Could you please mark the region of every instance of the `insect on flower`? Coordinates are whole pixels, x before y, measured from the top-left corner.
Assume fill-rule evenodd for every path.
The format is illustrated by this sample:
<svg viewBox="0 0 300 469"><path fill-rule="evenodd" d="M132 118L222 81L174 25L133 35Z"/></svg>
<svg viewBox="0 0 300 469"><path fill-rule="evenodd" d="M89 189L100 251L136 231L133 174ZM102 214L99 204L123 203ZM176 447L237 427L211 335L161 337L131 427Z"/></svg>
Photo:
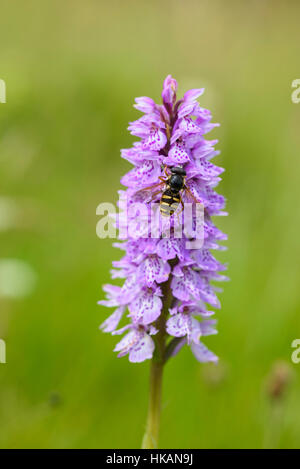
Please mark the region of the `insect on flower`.
<svg viewBox="0 0 300 469"><path fill-rule="evenodd" d="M147 187L142 189L138 192L148 191L151 192L152 190L157 189L152 195L150 201L153 201L157 195L161 193L160 206L160 212L162 216L169 216L173 215L176 211L180 202L183 210L184 208L184 203L182 199L181 192L186 190L195 203L200 203L193 195L186 184L185 180L186 178L186 172L181 166L170 167L171 174L168 174L167 170L167 166L164 166L164 172L167 177L159 176L161 182Z"/></svg>
<svg viewBox="0 0 300 469"><path fill-rule="evenodd" d="M99 301L100 305L114 308L113 312L100 326L102 330L115 336L127 333L114 347L119 357L127 355L130 362L139 363L152 358L149 414L143 448L153 448L157 445L161 379L163 367L169 358L175 356L183 346L188 346L199 362L216 362L219 358L205 346L206 337L216 333L216 321L209 317L215 313L210 308L220 308L220 303L216 294L219 290L213 282L227 280L226 276L219 273L227 268L212 255L211 250L224 250L219 242L227 239L226 235L215 226L212 217L224 214L225 198L214 190L221 179L222 168L213 164L210 160L220 153L213 148L218 140L207 140L204 136L219 124L211 123L212 117L210 111L202 107L197 100L203 93L204 89L193 89L186 92L181 99L177 99L177 81L170 75L164 80L161 105L146 96L136 98L135 108L143 113L142 117L130 123L128 128L132 134L140 139L130 148L122 150L121 155L134 166L120 180L125 189L119 191L119 206L121 210L116 220L116 228L130 227L127 236L114 245L124 250L126 254L118 261L113 262L112 279L124 278L123 286L105 285L106 299ZM181 223L179 217L171 216L186 208L188 200L192 202L190 209L200 202L203 208L203 237L197 247L189 248L197 238L197 210L184 210L184 230L177 230ZM153 237L152 229L152 207L155 221L159 220ZM159 201L159 209L150 203ZM127 318L127 324L121 325ZM189 227L186 221L191 221Z"/></svg>
<svg viewBox="0 0 300 469"><path fill-rule="evenodd" d="M124 278L123 286L105 285L107 300L100 300L98 304L116 308L111 316L102 324L101 329L114 335L120 323L127 317L134 331L144 330L146 335L150 326L160 330L157 335L150 335L145 344L150 344L147 350L142 349L138 361L149 359L159 351L159 342L162 334L166 343L176 337L181 346L187 343L199 361L216 361L216 357L202 342L201 335L197 334L195 342L186 339L192 333L179 326L175 334L172 314L188 305L189 312L184 318L197 319L203 332L208 311L206 303L215 308L221 307L216 294L219 289L210 283L227 279L217 272L227 269L213 257L210 250L223 250L219 242L228 238L213 223L212 216L224 214L225 198L214 190L224 169L215 165L210 160L220 153L213 148L218 140L206 140L205 135L218 125L211 122L212 117L210 111L200 106L196 99L203 94L203 89L188 90L181 99L177 99L177 82L169 75L163 83L162 104L156 104L151 98L145 97L136 98L135 108L142 112L143 116L130 123L128 128L133 135L140 138L131 148L122 150L121 155L134 166L120 180L125 189L118 192L126 202L116 221L117 228L126 225L134 228L123 242L115 245L125 250L125 255L121 260L113 262L112 278ZM186 242L194 240L197 212L190 211L191 229L181 231L181 238L177 236L176 230L180 223L179 217L174 216L184 209L189 200L194 205L199 202L204 207L203 224L204 240L199 249L189 249ZM159 210L155 210L155 222L158 214L163 219L152 237L152 224L147 222L152 215L152 201L159 202ZM136 205L138 211L141 202L146 214L141 216L134 210L128 210ZM130 361L137 361L137 357L125 348L122 356L128 353ZM208 328L210 335L213 328Z"/></svg>

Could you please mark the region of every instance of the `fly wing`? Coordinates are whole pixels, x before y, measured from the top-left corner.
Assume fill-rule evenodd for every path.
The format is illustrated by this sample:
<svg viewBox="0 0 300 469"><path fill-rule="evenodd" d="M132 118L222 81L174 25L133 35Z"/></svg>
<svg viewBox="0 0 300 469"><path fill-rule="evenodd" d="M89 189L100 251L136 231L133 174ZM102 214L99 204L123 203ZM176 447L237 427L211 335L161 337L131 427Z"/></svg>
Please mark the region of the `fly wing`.
<svg viewBox="0 0 300 469"><path fill-rule="evenodd" d="M139 190L134 194L133 198L135 202L142 202L149 203L156 198L157 195L162 193L164 186L165 188L165 184L164 182L160 182L153 185L149 186L148 186Z"/></svg>

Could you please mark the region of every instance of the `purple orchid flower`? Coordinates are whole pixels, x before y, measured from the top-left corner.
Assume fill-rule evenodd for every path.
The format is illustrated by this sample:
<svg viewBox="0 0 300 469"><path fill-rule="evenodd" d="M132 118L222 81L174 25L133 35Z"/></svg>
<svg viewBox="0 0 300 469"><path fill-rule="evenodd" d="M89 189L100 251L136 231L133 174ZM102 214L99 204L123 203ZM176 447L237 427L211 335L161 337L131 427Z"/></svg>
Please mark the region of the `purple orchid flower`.
<svg viewBox="0 0 300 469"><path fill-rule="evenodd" d="M153 341L150 335L154 335L158 332L153 326L147 327L140 325L136 325L132 323L128 325L117 331L114 331L113 334L121 334L126 331L129 331L115 347L114 351L118 352L118 358L129 354L129 361L133 363L138 363L143 361L148 358L152 357L155 346Z"/></svg>
<svg viewBox="0 0 300 469"><path fill-rule="evenodd" d="M195 302L183 303L178 307L170 309L171 316L166 323L166 331L172 336L177 337L181 337L181 345L187 344L191 346L191 349L195 357L201 362L211 361L215 362L218 360L217 356L208 350L200 340L202 336L212 335L217 333L215 328L216 320L209 320L205 319L200 322L193 316L199 316L206 317L214 313L212 312L208 312L202 304L203 309L201 309L201 303L200 301L196 308L195 309ZM173 351L172 356L176 355L179 347Z"/></svg>
<svg viewBox="0 0 300 469"><path fill-rule="evenodd" d="M169 74L163 83L162 104L158 105L149 97L140 97L135 99L135 108L144 113L143 117L129 124L130 133L142 140L134 143L132 148L122 150L122 156L134 166L120 181L127 189L120 192L119 208L129 207L128 211L122 211L116 223L119 228L126 225L133 227L126 240L115 245L125 250L125 255L121 260L113 263L112 278L125 278L123 286L106 285L104 289L108 299L99 301L100 305L116 308L110 317L100 326L103 331L118 334L127 331L127 335L114 347L120 357L128 354L131 362L141 362L152 357L162 349L161 342L163 336L164 352L173 339L172 356L186 343L200 362L216 361L217 357L202 344L202 338L216 332L214 327L216 322L206 318L213 314L207 307L221 308L216 294L218 290L211 282L217 280L226 280L226 276L218 274L226 268L215 259L211 251L226 249L218 243L228 238L212 223L211 216L224 215L225 198L214 191L224 169L213 164L210 160L219 153L214 147L218 140L205 140L205 135L219 124L211 123L211 112L200 106L197 100L203 93L205 89L193 89L186 92L182 99L177 100L177 81ZM135 207L137 202L144 202L148 206L141 220L147 221L150 213L149 195L145 188L158 185L174 165L186 171L186 183L192 198L204 206L204 218L203 222L204 238L202 246L198 249L188 249L185 242L191 235L178 238L172 235L165 237L167 221L174 230L179 223L175 213L170 220L162 220L158 209L154 214L160 221L157 237L153 237L148 225L137 221L139 213ZM159 202L164 187L160 187L160 191L151 195L151 202ZM129 324L117 331L117 327L126 316L129 320ZM182 197L184 203L188 201L187 195L183 190ZM160 332L154 337L154 331Z"/></svg>

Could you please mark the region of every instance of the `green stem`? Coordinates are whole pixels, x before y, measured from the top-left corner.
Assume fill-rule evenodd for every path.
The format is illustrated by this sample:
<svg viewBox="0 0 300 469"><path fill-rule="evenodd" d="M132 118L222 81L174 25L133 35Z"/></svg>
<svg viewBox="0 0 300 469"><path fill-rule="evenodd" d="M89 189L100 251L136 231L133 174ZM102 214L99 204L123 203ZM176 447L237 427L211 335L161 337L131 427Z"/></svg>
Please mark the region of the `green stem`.
<svg viewBox="0 0 300 469"><path fill-rule="evenodd" d="M158 447L159 428L160 424L161 404L162 386L163 366L164 366L162 362L157 362L153 359L151 364L150 377L150 389L149 404L147 422L146 427L146 431L143 440L142 445L142 449L154 449Z"/></svg>

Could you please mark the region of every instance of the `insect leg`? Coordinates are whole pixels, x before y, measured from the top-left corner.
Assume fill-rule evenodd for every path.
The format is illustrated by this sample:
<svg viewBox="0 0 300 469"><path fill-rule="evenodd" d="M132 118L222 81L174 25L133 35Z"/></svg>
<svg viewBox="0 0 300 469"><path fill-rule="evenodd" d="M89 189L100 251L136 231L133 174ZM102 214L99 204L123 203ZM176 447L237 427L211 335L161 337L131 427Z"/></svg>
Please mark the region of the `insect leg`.
<svg viewBox="0 0 300 469"><path fill-rule="evenodd" d="M167 178L168 180L170 176L167 171L167 167L165 164L164 168L164 172Z"/></svg>
<svg viewBox="0 0 300 469"><path fill-rule="evenodd" d="M190 189L189 189L187 185L184 185L183 189L188 192L189 195L191 196L195 203L201 203L193 194Z"/></svg>

